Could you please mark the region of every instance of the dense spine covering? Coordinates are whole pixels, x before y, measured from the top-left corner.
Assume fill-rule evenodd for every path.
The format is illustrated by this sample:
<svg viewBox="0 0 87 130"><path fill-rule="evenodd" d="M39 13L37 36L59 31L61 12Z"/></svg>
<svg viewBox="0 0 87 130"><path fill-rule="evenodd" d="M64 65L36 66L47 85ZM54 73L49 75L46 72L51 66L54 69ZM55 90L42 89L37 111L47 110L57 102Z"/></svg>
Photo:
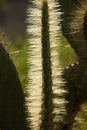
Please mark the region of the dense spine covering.
<svg viewBox="0 0 87 130"><path fill-rule="evenodd" d="M76 54L79 56L80 60L83 60L87 58L87 52L86 54L87 50L87 45L86 34L87 36L86 31L87 31L86 27L87 17L86 19L87 15L87 2L85 1L81 1L83 2L80 2L75 6L74 11L71 12L70 17L71 19L69 23L68 23L70 31L69 34L72 40L73 40L72 45L74 50L76 50Z"/></svg>
<svg viewBox="0 0 87 130"><path fill-rule="evenodd" d="M28 30L27 30L29 35L28 44L28 64L29 68L28 77L29 82L27 86L27 94L28 92L27 104L29 109L31 124L31 129L34 130L39 130L39 128L41 120L41 108L42 92L42 62L41 47L42 49L41 44L41 12L42 2L38 0L34 0L36 1L32 1L32 6L33 7L29 8L28 14L29 12L27 22L29 23Z"/></svg>
<svg viewBox="0 0 87 130"><path fill-rule="evenodd" d="M61 69L59 64L58 53L59 39L60 31L60 27L61 26L57 25L57 21L59 23L60 22L60 18L58 19L56 19L56 14L59 13L55 8L58 8L58 5L56 5L55 1L43 1L42 12L42 46L43 54L42 52L43 66L43 91L44 97L43 102L44 100L43 106L42 127L44 130L46 129L50 130L53 129L57 129L58 123L60 117L60 121L62 119L62 115L61 117L59 116L64 114L64 108L63 103L65 103L65 102L61 96L63 96L63 88L62 90L63 80L61 78ZM61 101L61 105L59 105L60 103ZM59 32L59 36L58 34Z"/></svg>
<svg viewBox="0 0 87 130"><path fill-rule="evenodd" d="M39 130L37 129L45 130L45 129L49 130L58 129L58 122L62 121L62 116L60 118L60 115L65 115L65 111L64 104L65 102L63 98L64 94L64 90L62 88L63 84L63 79L61 78L62 70L59 63L58 54L58 48L60 41L59 36L60 38L61 33L60 22L60 14L59 10L56 10L60 7L59 6L54 0L42 0L44 1L35 0L33 3L32 8L28 11L31 11L30 15L29 13L29 18L27 19L29 24L28 29L29 38L28 53L29 57L28 61L29 69L28 80L29 78L29 83L27 87L28 89L29 96L27 100L27 103L29 103L29 107L31 124L31 129L34 130ZM56 16L58 13L58 19Z"/></svg>

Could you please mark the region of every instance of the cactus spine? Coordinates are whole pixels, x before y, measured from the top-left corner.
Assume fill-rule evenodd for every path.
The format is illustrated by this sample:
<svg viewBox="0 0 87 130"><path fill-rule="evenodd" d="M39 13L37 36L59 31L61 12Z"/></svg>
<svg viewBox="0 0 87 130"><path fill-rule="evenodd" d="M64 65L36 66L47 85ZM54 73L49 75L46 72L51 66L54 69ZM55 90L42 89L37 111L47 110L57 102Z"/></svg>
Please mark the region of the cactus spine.
<svg viewBox="0 0 87 130"><path fill-rule="evenodd" d="M29 97L26 101L30 103L29 106L31 125L31 129L36 130L40 129L42 130L46 130L44 129L50 130L57 129L58 123L62 118L60 115L65 113L64 106L65 101L64 101L62 97L64 93L63 89L62 88L63 84L63 80L61 78L61 68L59 64L58 54L59 38L60 32L61 34L60 27L60 14L59 10L56 10L59 5L57 5L55 1L48 0L38 1L40 0L37 0L33 1L33 8L30 9L31 13L29 14L28 23L29 23L28 32L30 37L29 38L28 52L29 58L28 62L29 68L29 74L28 76L29 80L28 89ZM57 14L59 15L58 20L57 18ZM36 16L37 13L37 18Z"/></svg>
<svg viewBox="0 0 87 130"><path fill-rule="evenodd" d="M27 86L27 92L28 94L27 103L29 110L30 113L31 127L32 130L39 130L41 119L41 108L42 102L41 104L42 98L42 64L41 47L42 49L41 44L41 10L42 2L38 0L34 0L36 1L32 1L32 8L29 8L28 17L27 22L29 23L28 30L27 30L29 35L28 44L28 61L29 71L28 76L29 82Z"/></svg>
<svg viewBox="0 0 87 130"><path fill-rule="evenodd" d="M87 9L87 2L85 1L80 2L82 1L80 1L75 7L73 12L71 12L71 17L70 15L71 20L68 24L69 26L69 30L70 28L69 35L73 38L71 38L73 41L72 45L74 48L75 51L76 49L76 54L79 56L80 60L84 61L82 60L86 59L87 55L86 53L87 51L86 35L86 23L87 19L86 21L87 17L86 19L87 15L86 13Z"/></svg>

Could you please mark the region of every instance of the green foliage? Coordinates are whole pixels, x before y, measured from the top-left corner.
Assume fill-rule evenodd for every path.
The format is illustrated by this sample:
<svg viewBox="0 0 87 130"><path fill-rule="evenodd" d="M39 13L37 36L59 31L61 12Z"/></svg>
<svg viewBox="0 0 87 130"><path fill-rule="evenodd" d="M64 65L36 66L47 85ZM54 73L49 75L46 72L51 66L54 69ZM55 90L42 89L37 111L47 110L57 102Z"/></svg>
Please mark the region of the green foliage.
<svg viewBox="0 0 87 130"><path fill-rule="evenodd" d="M18 72L21 82L23 87L25 87L27 83L27 47L26 42L21 39L22 38L17 38L16 43L15 44L11 44L8 48L8 50L10 54L11 58L12 58Z"/></svg>
<svg viewBox="0 0 87 130"><path fill-rule="evenodd" d="M59 51L58 49L59 53L59 56L61 64L63 67L64 68L71 64L76 62L78 58L77 57L74 51L68 42L66 38L62 35L61 34L61 38L60 42L61 42L59 46Z"/></svg>

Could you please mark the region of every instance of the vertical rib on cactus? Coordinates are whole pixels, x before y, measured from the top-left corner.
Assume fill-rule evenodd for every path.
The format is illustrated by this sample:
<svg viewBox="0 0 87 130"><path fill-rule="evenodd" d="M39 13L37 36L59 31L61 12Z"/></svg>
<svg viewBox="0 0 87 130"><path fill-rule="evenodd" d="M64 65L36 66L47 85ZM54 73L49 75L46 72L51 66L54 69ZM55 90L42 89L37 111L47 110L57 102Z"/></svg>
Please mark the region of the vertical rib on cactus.
<svg viewBox="0 0 87 130"><path fill-rule="evenodd" d="M23 89L21 85L20 80L19 80L17 72L13 63L6 51L0 43L0 125L1 125L0 127L1 129L12 130L12 129L19 130L19 129L24 130L29 130L27 118L27 113L25 103L25 99Z"/></svg>
<svg viewBox="0 0 87 130"><path fill-rule="evenodd" d="M51 74L52 76L51 63L51 56L50 47L50 43L49 28L49 17L48 10L49 12L48 5L47 1L43 1L42 8L42 59L43 73L43 86L47 88L52 88L52 78Z"/></svg>
<svg viewBox="0 0 87 130"><path fill-rule="evenodd" d="M56 130L59 122L63 119L61 115L64 115L65 113L64 105L65 101L63 98L65 91L62 89L63 83L64 85L61 74L62 70L59 63L59 58L58 49L60 41L60 35L61 31L60 26L60 13L58 9L56 8L60 6L53 0L43 0L41 1L37 0L33 0L33 6L28 10L30 11L28 19L27 19L29 24L28 29L29 38L28 41L29 42L28 49L28 57L29 73L28 75L29 83L27 87L27 90L29 94L29 96L27 100L27 105L29 102L29 106L31 125L31 129L34 130L40 130L38 129L45 130L51 130L55 129ZM57 16L58 13L58 18Z"/></svg>
<svg viewBox="0 0 87 130"><path fill-rule="evenodd" d="M51 56L50 43L49 28L49 14L48 10L49 12L48 2L44 0L42 4L42 59L43 75L43 95L44 93L43 102L43 108L42 123L41 128L45 130L47 130L45 129L49 130L53 129L53 124L52 113L53 109L52 94L52 76L51 61Z"/></svg>

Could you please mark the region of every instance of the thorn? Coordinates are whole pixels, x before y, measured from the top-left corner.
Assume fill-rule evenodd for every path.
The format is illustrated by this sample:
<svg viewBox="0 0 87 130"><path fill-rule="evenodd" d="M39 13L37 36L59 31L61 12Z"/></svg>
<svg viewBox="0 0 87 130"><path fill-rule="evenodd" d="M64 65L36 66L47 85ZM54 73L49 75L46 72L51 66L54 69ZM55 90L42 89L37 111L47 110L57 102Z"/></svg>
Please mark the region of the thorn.
<svg viewBox="0 0 87 130"><path fill-rule="evenodd" d="M69 69L69 66L68 66L64 69Z"/></svg>

